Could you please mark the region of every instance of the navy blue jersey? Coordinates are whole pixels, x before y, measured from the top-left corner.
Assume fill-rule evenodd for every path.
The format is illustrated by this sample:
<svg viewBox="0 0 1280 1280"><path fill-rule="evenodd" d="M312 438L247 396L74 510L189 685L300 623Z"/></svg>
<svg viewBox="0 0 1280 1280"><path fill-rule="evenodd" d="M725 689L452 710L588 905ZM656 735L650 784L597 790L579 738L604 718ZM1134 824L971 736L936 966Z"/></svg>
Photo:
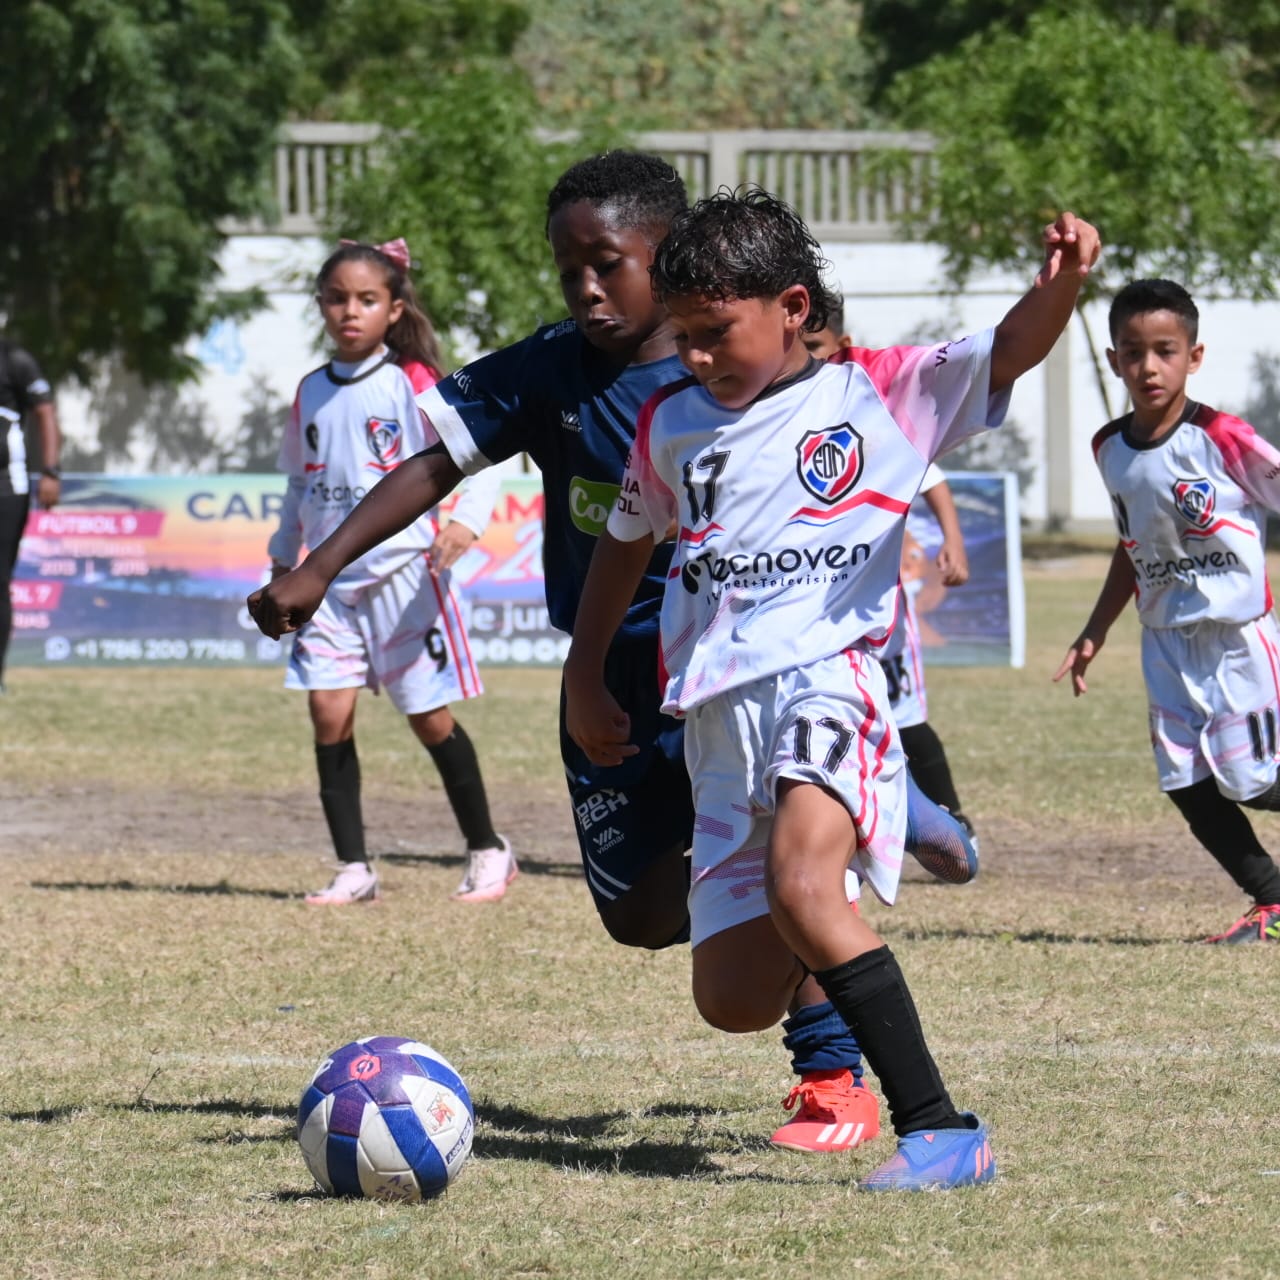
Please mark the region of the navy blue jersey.
<svg viewBox="0 0 1280 1280"><path fill-rule="evenodd" d="M569 320L541 328L526 339L469 364L425 392L418 400L460 469L469 474L526 451L542 471L546 517L543 549L546 597L551 625L571 633L590 558L617 496L641 406L658 388L685 375L675 355L648 364L620 366L588 343L573 321ZM655 634L671 552L670 543L658 546L619 633L621 637Z"/></svg>

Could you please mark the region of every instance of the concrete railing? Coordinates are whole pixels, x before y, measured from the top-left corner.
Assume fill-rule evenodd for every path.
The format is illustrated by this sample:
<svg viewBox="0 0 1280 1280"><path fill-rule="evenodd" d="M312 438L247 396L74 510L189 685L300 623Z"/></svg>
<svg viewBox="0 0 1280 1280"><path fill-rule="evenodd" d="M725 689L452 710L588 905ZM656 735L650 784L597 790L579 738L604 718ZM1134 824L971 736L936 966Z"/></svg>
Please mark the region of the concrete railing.
<svg viewBox="0 0 1280 1280"><path fill-rule="evenodd" d="M694 198L723 187L753 182L772 191L796 207L820 241L880 241L899 237L897 218L918 207L927 190L933 143L928 134L850 131L761 130L757 131L657 132L638 134L635 145L666 157L681 174ZM378 125L301 122L284 125L275 154L272 177L277 220L227 223L222 229L230 234L322 235L330 188L344 176L360 174L381 134ZM889 151L908 152L911 158L907 173L887 169L882 160Z"/></svg>

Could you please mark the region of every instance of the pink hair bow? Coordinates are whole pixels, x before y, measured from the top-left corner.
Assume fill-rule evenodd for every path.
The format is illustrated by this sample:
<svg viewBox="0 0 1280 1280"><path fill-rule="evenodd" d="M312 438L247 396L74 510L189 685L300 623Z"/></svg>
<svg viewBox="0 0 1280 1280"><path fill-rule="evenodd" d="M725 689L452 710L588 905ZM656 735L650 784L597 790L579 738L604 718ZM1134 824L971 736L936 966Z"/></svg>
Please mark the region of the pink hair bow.
<svg viewBox="0 0 1280 1280"><path fill-rule="evenodd" d="M388 258L399 267L401 271L407 273L411 265L410 251L404 238L400 237L394 240L371 246ZM357 245L363 242L344 238L338 242L342 245Z"/></svg>

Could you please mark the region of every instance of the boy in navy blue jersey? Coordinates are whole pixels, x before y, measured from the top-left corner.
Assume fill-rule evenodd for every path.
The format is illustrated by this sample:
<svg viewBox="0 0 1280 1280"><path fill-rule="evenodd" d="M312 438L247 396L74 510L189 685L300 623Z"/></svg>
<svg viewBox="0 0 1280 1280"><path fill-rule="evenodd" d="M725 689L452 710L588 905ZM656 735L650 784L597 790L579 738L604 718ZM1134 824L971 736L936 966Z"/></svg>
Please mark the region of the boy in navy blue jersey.
<svg viewBox="0 0 1280 1280"><path fill-rule="evenodd" d="M619 150L586 159L567 170L549 194L547 234L571 318L468 365L423 394L419 401L442 442L400 465L298 569L250 597L249 608L268 636L294 630L309 618L341 567L438 504L467 474L527 451L544 474L546 591L551 623L572 634L583 581L603 523L588 513L609 509L618 492L640 408L655 391L683 374L664 308L652 296L649 271L655 247L688 200L681 180L669 164L651 156ZM695 823L680 722L660 713L656 628L672 547L656 547L607 658L606 680L630 719L630 739L639 750L620 768L595 766L561 726L561 744L586 879L602 922L615 941L652 950L688 940L689 848ZM855 1040L811 979L792 1002L783 1037L800 1080L785 1103L797 1113L772 1137L777 1146L807 1150L846 1150L878 1134L878 1100L861 1083L861 1057Z"/></svg>

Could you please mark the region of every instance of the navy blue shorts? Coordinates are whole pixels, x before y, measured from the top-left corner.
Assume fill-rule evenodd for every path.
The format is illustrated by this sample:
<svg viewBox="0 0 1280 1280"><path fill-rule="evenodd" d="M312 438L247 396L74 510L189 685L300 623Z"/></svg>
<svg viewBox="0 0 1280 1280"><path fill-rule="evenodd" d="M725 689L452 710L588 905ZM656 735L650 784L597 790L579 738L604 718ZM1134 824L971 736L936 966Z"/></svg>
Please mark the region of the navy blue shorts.
<svg viewBox="0 0 1280 1280"><path fill-rule="evenodd" d="M561 746L585 876L597 906L623 897L658 857L676 847L687 850L692 840L694 811L683 746L684 724L659 712L657 642L656 638L621 642L612 647L605 664L605 684L631 719L631 742L641 750L618 767L593 765L565 730L563 686L561 694L560 723Z"/></svg>

